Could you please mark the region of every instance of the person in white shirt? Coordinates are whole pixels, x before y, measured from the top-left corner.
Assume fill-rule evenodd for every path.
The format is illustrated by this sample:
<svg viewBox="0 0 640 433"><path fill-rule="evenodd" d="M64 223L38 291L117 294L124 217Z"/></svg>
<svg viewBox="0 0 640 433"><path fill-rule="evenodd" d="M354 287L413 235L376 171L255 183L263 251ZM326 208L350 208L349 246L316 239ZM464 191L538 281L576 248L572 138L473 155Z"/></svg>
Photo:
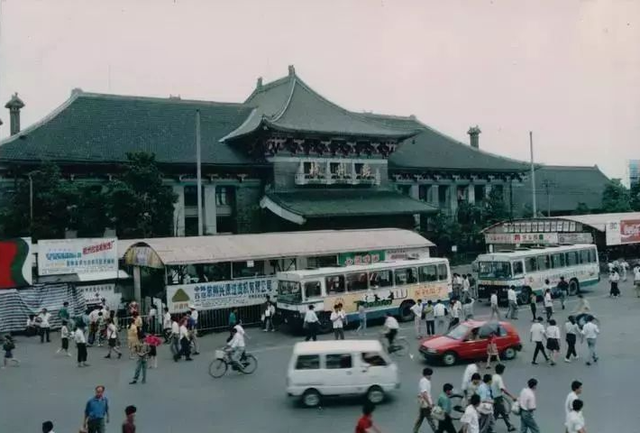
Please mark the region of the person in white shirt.
<svg viewBox="0 0 640 433"><path fill-rule="evenodd" d="M466 295L470 295L470 282L467 276L468 275L463 275L462 287L463 293L463 297L466 293Z"/></svg>
<svg viewBox="0 0 640 433"><path fill-rule="evenodd" d="M579 399L575 399L572 403L572 409L567 415L565 425L567 433L586 433L585 425L585 421L583 415L581 411L583 407L583 401Z"/></svg>
<svg viewBox="0 0 640 433"><path fill-rule="evenodd" d="M538 355L540 352L548 363L549 359L545 351L543 343L544 339L546 335L544 326L542 325L543 319L539 316L537 320L531 327L530 332L531 336L530 339L535 344L535 348L532 363L533 365L537 365L536 361Z"/></svg>
<svg viewBox="0 0 640 433"><path fill-rule="evenodd" d="M193 346L193 355L199 355L198 330L198 323L199 313L195 306L191 304L189 315L190 313L191 321L190 319L191 325L189 326L190 332L190 338L192 342Z"/></svg>
<svg viewBox="0 0 640 433"><path fill-rule="evenodd" d="M516 429L512 424L509 417L509 411L505 399L505 395L509 397L510 399L515 401L516 397L507 391L502 375L506 368L504 364L498 364L495 369L495 373L492 377L491 386L492 395L494 400L494 406L495 420L497 421L501 415L509 432L515 431Z"/></svg>
<svg viewBox="0 0 640 433"><path fill-rule="evenodd" d="M85 327L84 322L79 322L75 331L73 335L74 340L76 344L77 352L77 361L78 367L88 366L87 361L87 350L85 332Z"/></svg>
<svg viewBox="0 0 640 433"><path fill-rule="evenodd" d="M265 310L263 314L264 316L264 327L263 331L266 332L270 331L275 333L275 328L273 324L273 320L275 313L275 307L271 301L267 301L265 306Z"/></svg>
<svg viewBox="0 0 640 433"><path fill-rule="evenodd" d="M509 308L507 315L510 319L514 320L518 320L518 306L517 295L515 290L515 286L511 285L507 292L507 296Z"/></svg>
<svg viewBox="0 0 640 433"><path fill-rule="evenodd" d="M636 296L640 298L640 264L636 264L633 269L634 277L634 281Z"/></svg>
<svg viewBox="0 0 640 433"><path fill-rule="evenodd" d="M565 402L565 408L566 416L568 416L573 409L573 401L577 400L582 392L582 383L576 380L572 382L571 387L572 391L567 395Z"/></svg>
<svg viewBox="0 0 640 433"><path fill-rule="evenodd" d="M344 323L346 320L346 315L342 308L342 304L338 304L334 306L334 310L330 317L333 327L334 335L336 340L344 340Z"/></svg>
<svg viewBox="0 0 640 433"><path fill-rule="evenodd" d="M236 368L242 368L239 363L245 351L245 342L243 333L238 332L238 330L235 326L231 331L233 335L231 341L227 345L230 351L230 355L229 356L232 363Z"/></svg>
<svg viewBox="0 0 640 433"><path fill-rule="evenodd" d="M463 391L465 398L468 398L467 391L471 382L471 379L474 373L478 373L478 366L474 363L470 363L472 364L467 365L463 374L461 386L461 390Z"/></svg>
<svg viewBox="0 0 640 433"><path fill-rule="evenodd" d="M163 331L165 339L165 343L169 343L170 342L172 323L172 318L168 308L166 307L164 308L163 325Z"/></svg>
<svg viewBox="0 0 640 433"><path fill-rule="evenodd" d="M384 334L388 341L389 350L393 345L394 339L397 334L399 329L399 325L397 320L393 316L390 312L386 312L386 318L384 324Z"/></svg>
<svg viewBox="0 0 640 433"><path fill-rule="evenodd" d="M627 281L627 277L629 266L628 262L627 262L623 259L622 258L620 264L619 262L620 269L622 273L622 281L625 282Z"/></svg>
<svg viewBox="0 0 640 433"><path fill-rule="evenodd" d="M435 322L435 328L436 326L435 333L439 334L443 333L445 329L445 322L446 308L439 299L435 305L433 311Z"/></svg>
<svg viewBox="0 0 640 433"><path fill-rule="evenodd" d="M303 325L306 331L306 336L305 341L311 341L309 340L317 341L317 336L319 325L319 321L317 316L314 310L314 305L309 305L306 313L304 318Z"/></svg>
<svg viewBox="0 0 640 433"><path fill-rule="evenodd" d="M620 295L620 291L618 286L620 278L617 268L614 268L612 272L611 272L609 276L610 288L610 292L609 296L612 297L618 298Z"/></svg>
<svg viewBox="0 0 640 433"><path fill-rule="evenodd" d="M48 344L50 341L50 332L51 324L50 326L51 314L44 307L41 312L38 316L38 320L40 331L40 335L41 343L45 343L45 336Z"/></svg>
<svg viewBox="0 0 640 433"><path fill-rule="evenodd" d="M69 350L69 341L70 333L67 320L62 320L62 324L60 332L61 338L61 346L56 353L61 353L59 352L64 351L67 356L71 357Z"/></svg>
<svg viewBox="0 0 640 433"><path fill-rule="evenodd" d="M460 419L462 425L461 432L464 433L480 433L479 420L479 415L477 409L480 404L481 397L477 394L473 394L469 400L469 404L466 408L464 413Z"/></svg>
<svg viewBox="0 0 640 433"><path fill-rule="evenodd" d="M193 334L188 331L187 324L187 319L183 318L180 325L179 332L179 339L181 347L180 355L173 358L177 361L180 357L184 356L186 361L192 361L190 350L191 350L191 340L190 338Z"/></svg>
<svg viewBox="0 0 640 433"><path fill-rule="evenodd" d="M107 319L107 324L106 335L108 343L108 353L104 358L111 358L111 352L113 351L118 354L118 359L122 358L122 354L117 345L117 328L112 319Z"/></svg>
<svg viewBox="0 0 640 433"><path fill-rule="evenodd" d="M148 316L148 325L149 333L154 334L156 334L157 318L157 309L153 306L152 306L149 311Z"/></svg>
<svg viewBox="0 0 640 433"><path fill-rule="evenodd" d="M411 311L414 316L414 325L416 337L419 340L422 336L422 319L423 311L424 307L421 299L418 299L416 303L411 307Z"/></svg>
<svg viewBox="0 0 640 433"><path fill-rule="evenodd" d="M577 337L581 332L577 324L574 316L569 316L565 325L565 339L567 343L567 350L565 358L565 362L571 362L571 355L577 359L578 357L575 346L577 341Z"/></svg>
<svg viewBox="0 0 640 433"><path fill-rule="evenodd" d="M460 317L462 308L461 307L460 301L456 300L457 299L452 299L450 304L451 310L451 317L449 325L449 329L451 329L458 325L460 322Z"/></svg>
<svg viewBox="0 0 640 433"><path fill-rule="evenodd" d="M582 334L586 340L589 350L589 356L586 363L587 365L591 365L591 359L595 363L597 363L598 359L596 352L596 342L598 335L600 331L597 325L593 323L593 317L588 315L586 319L587 323L582 327Z"/></svg>
<svg viewBox="0 0 640 433"><path fill-rule="evenodd" d="M550 321L553 314L553 301L552 297L551 290L548 286L549 280L545 280L545 288L543 301L547 318L547 322Z"/></svg>
<svg viewBox="0 0 640 433"><path fill-rule="evenodd" d="M419 392L418 396L419 408L419 414L413 429L413 433L418 433L423 421L426 419L433 431L436 432L437 430L435 423L431 415L431 412L434 406L431 394L431 377L434 371L430 368L423 368L423 376L419 382Z"/></svg>
<svg viewBox="0 0 640 433"><path fill-rule="evenodd" d="M520 408L521 426L521 433L541 433L534 417L534 413L537 407L535 391L538 383L536 379L532 378L527 381L527 387L522 390L518 400Z"/></svg>
<svg viewBox="0 0 640 433"><path fill-rule="evenodd" d="M497 320L500 320L500 316L498 302L498 297L496 291L494 290L491 295L490 298L491 313L490 320L494 320L494 316Z"/></svg>
<svg viewBox="0 0 640 433"><path fill-rule="evenodd" d="M549 352L550 357L551 361L550 363L552 366L557 364L556 363L557 356L560 350L560 330L555 320L551 319L545 333L547 343L546 347Z"/></svg>

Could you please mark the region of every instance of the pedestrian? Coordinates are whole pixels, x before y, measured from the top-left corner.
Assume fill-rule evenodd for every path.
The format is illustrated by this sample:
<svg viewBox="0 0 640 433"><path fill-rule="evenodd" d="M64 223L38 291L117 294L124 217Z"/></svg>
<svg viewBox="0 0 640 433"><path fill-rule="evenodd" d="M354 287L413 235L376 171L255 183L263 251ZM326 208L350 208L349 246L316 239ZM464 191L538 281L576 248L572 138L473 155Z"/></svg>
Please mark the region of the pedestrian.
<svg viewBox="0 0 640 433"><path fill-rule="evenodd" d="M122 433L136 433L135 418L137 411L137 407L130 405L125 408L125 419L122 425Z"/></svg>
<svg viewBox="0 0 640 433"><path fill-rule="evenodd" d="M582 314L587 313L591 311L589 301L581 294L578 295L579 302L576 308L573 312L575 314Z"/></svg>
<svg viewBox="0 0 640 433"><path fill-rule="evenodd" d="M441 300L437 300L434 309L434 317L436 328L435 330L438 335L444 333L445 327L445 321L446 309Z"/></svg>
<svg viewBox="0 0 640 433"><path fill-rule="evenodd" d="M15 358L13 354L13 350L15 350L15 343L12 337L8 333L4 337L3 346L2 346L4 353L3 365L2 368L6 368L11 361L15 366L19 366L20 362L17 358Z"/></svg>
<svg viewBox="0 0 640 433"><path fill-rule="evenodd" d="M471 379L466 391L467 391L467 401L470 401L471 396L472 396L477 393L478 389L482 382L482 376L478 373L474 373L471 377Z"/></svg>
<svg viewBox="0 0 640 433"><path fill-rule="evenodd" d="M425 324L427 336L431 336L435 335L435 323L434 308L432 300L428 300L424 308L424 314Z"/></svg>
<svg viewBox="0 0 640 433"><path fill-rule="evenodd" d="M566 281L564 276L561 276L559 281L557 285L557 289L558 295L560 299L562 311L563 310L565 309L565 301L568 296L569 292L569 285Z"/></svg>
<svg viewBox="0 0 640 433"><path fill-rule="evenodd" d="M470 320L474 317L473 308L475 301L469 293L468 295L464 297L464 299L462 303L462 315L465 321L466 320Z"/></svg>
<svg viewBox="0 0 640 433"><path fill-rule="evenodd" d="M575 399L572 403L572 410L567 416L565 424L566 430L567 433L586 433L585 425L585 421L582 412L583 405L583 401L579 399Z"/></svg>
<svg viewBox="0 0 640 433"><path fill-rule="evenodd" d="M479 416L477 409L481 403L481 399L479 395L475 394L470 397L468 406L466 408L464 413L460 419L462 426L460 433L480 433Z"/></svg>
<svg viewBox="0 0 640 433"><path fill-rule="evenodd" d="M548 288L549 280L545 280L545 288L543 301L545 309L547 320L548 323L550 321L553 314L553 301L552 297L551 290L552 289Z"/></svg>
<svg viewBox="0 0 640 433"><path fill-rule="evenodd" d="M199 313L197 309L194 305L190 305L189 310L188 317L187 326L190 332L191 343L193 346L193 355L198 355L200 354L199 350L198 333Z"/></svg>
<svg viewBox="0 0 640 433"><path fill-rule="evenodd" d="M609 296L612 297L618 298L620 295L620 291L618 285L620 280L620 276L617 268L614 268L612 272L611 272L609 276L610 288L610 292Z"/></svg>
<svg viewBox="0 0 640 433"><path fill-rule="evenodd" d="M183 355L186 361L192 361L191 354L191 338L192 336L187 326L188 318L184 317L181 322L179 330L179 337L180 345L181 349L177 359L180 359Z"/></svg>
<svg viewBox="0 0 640 433"><path fill-rule="evenodd" d="M551 319L545 333L547 343L546 347L549 352L550 357L551 361L550 363L552 366L556 365L556 360L560 350L560 330L555 320Z"/></svg>
<svg viewBox="0 0 640 433"><path fill-rule="evenodd" d="M71 355L69 351L69 341L70 333L67 320L62 320L60 332L61 340L61 347L55 352L57 353L64 352L69 358Z"/></svg>
<svg viewBox="0 0 640 433"><path fill-rule="evenodd" d="M640 298L640 263L637 263L633 269L634 277L634 281L636 296Z"/></svg>
<svg viewBox="0 0 640 433"><path fill-rule="evenodd" d="M161 339L155 335L151 334L144 337L144 342L148 347L148 360L149 368L157 369L157 349L162 343Z"/></svg>
<svg viewBox="0 0 640 433"><path fill-rule="evenodd" d="M535 344L535 348L533 357L532 362L533 365L537 365L536 361L538 355L540 352L548 363L549 359L545 351L543 343L545 336L545 329L542 324L543 320L542 317L538 317L537 322L532 325L530 331L530 340Z"/></svg>
<svg viewBox="0 0 640 433"><path fill-rule="evenodd" d="M132 317L129 321L129 325L127 331L127 344L129 352L129 359L135 359L135 349L139 343L139 333L135 318Z"/></svg>
<svg viewBox="0 0 640 433"><path fill-rule="evenodd" d="M467 276L469 281L471 296L474 299L478 299L478 293L477 288L476 281L472 274L468 274Z"/></svg>
<svg viewBox="0 0 640 433"><path fill-rule="evenodd" d="M460 303L461 302L456 299L452 299L451 302L451 317L449 325L449 329L451 329L458 325L460 323L461 307Z"/></svg>
<svg viewBox="0 0 640 433"><path fill-rule="evenodd" d="M50 332L51 324L50 326L51 315L46 308L43 308L38 316L37 321L39 325L40 339L41 343L45 343L45 337L48 344L50 341Z"/></svg>
<svg viewBox="0 0 640 433"><path fill-rule="evenodd" d="M578 399L582 392L582 388L583 384L579 381L575 380L571 382L571 392L567 396L565 402L565 415L568 417L570 413L573 409L573 402Z"/></svg>
<svg viewBox="0 0 640 433"><path fill-rule="evenodd" d="M627 277L629 266L628 262L622 258L620 261L619 266L619 268L622 274L622 281L625 282L627 281Z"/></svg>
<svg viewBox="0 0 640 433"><path fill-rule="evenodd" d="M494 417L496 421L502 416L509 433L515 431L516 429L511 422L509 414L509 410L504 396L508 397L515 402L516 397L507 390L502 376L506 368L504 364L498 364L495 369L495 373L492 377L491 388L494 401Z"/></svg>
<svg viewBox="0 0 640 433"><path fill-rule="evenodd" d="M105 388L102 384L95 387L95 396L86 403L84 414L84 430L88 433L105 433L105 423L109 423L109 402L106 396L104 396Z"/></svg>
<svg viewBox="0 0 640 433"><path fill-rule="evenodd" d="M169 343L171 342L171 338L172 320L170 312L169 314L169 310L166 306L164 309L163 322L163 334L165 339L165 343Z"/></svg>
<svg viewBox="0 0 640 433"><path fill-rule="evenodd" d="M334 306L334 310L331 315L330 319L332 323L334 334L335 340L344 340L344 323L346 319L346 315L342 309L342 305L339 303Z"/></svg>
<svg viewBox="0 0 640 433"><path fill-rule="evenodd" d="M537 319L537 295L532 291L529 296L529 302L530 308L533 318L534 323Z"/></svg>
<svg viewBox="0 0 640 433"><path fill-rule="evenodd" d="M414 318L414 327L416 338L418 339L422 338L422 323L424 311L424 307L421 299L418 299L414 305L410 309L413 314Z"/></svg>
<svg viewBox="0 0 640 433"><path fill-rule="evenodd" d="M433 407L433 402L431 394L431 377L434 371L430 368L423 368L422 377L419 381L419 392L418 396L419 408L419 414L414 426L413 432L418 433L423 422L426 419L432 430L435 432L437 428L431 414Z"/></svg>
<svg viewBox="0 0 640 433"><path fill-rule="evenodd" d="M507 296L509 308L507 315L510 319L514 320L518 320L518 306L517 295L515 290L515 286L511 285L507 292Z"/></svg>
<svg viewBox="0 0 640 433"><path fill-rule="evenodd" d="M76 345L77 355L77 363L78 367L85 367L89 365L87 362L88 355L87 350L87 343L85 333L85 326L84 322L79 322L73 335L74 341Z"/></svg>
<svg viewBox="0 0 640 433"><path fill-rule="evenodd" d="M37 335L38 331L38 325L36 320L36 316L33 314L29 314L29 318L27 319L25 333L27 337L31 337Z"/></svg>
<svg viewBox="0 0 640 433"><path fill-rule="evenodd" d="M275 329L273 325L273 317L275 314L275 308L271 302L267 300L266 304L264 314L263 312L264 318L264 327L263 331L266 332L270 331L274 333Z"/></svg>
<svg viewBox="0 0 640 433"><path fill-rule="evenodd" d="M528 379L527 386L521 392L518 401L520 409L521 425L521 433L540 433L537 423L534 416L537 406L535 392L537 388L538 382L535 378Z"/></svg>
<svg viewBox="0 0 640 433"><path fill-rule="evenodd" d="M98 347L102 347L104 341L106 337L106 326L105 315L103 310L98 311L97 325L97 329Z"/></svg>
<svg viewBox="0 0 640 433"><path fill-rule="evenodd" d="M498 302L498 297L496 291L497 290L493 290L490 296L490 301L491 313L490 320L494 320L494 316L497 320L500 320L500 316Z"/></svg>
<svg viewBox="0 0 640 433"><path fill-rule="evenodd" d="M358 303L358 311L359 325L356 331L356 333L360 334L366 332L367 326L367 315L366 310L365 303L366 302L362 301Z"/></svg>
<svg viewBox="0 0 640 433"><path fill-rule="evenodd" d="M152 334L156 334L157 318L157 310L153 304L152 305L149 311L147 319L148 327L148 332Z"/></svg>
<svg viewBox="0 0 640 433"><path fill-rule="evenodd" d="M463 298L465 295L469 296L470 294L470 283L467 275L463 274L462 277L462 292Z"/></svg>
<svg viewBox="0 0 640 433"><path fill-rule="evenodd" d="M436 406L439 407L442 413L442 417L439 421L436 433L458 433L453 424L453 420L451 416L453 407L450 397L452 395L454 387L449 382L443 385L443 391L438 398Z"/></svg>
<svg viewBox="0 0 640 433"><path fill-rule="evenodd" d="M42 432L45 433L54 433L54 426L52 421L46 421L42 423Z"/></svg>
<svg viewBox="0 0 640 433"><path fill-rule="evenodd" d="M591 365L591 361L597 363L599 358L596 353L596 342L598 335L600 331L597 325L593 321L593 316L590 315L585 318L587 323L583 326L582 330L582 334L584 337L586 339L589 351L589 355L586 362L586 365Z"/></svg>
<svg viewBox="0 0 640 433"><path fill-rule="evenodd" d="M180 325L176 319L172 319L171 326L170 337L171 351L175 361L179 360L180 350L181 352L180 343Z"/></svg>
<svg viewBox="0 0 640 433"><path fill-rule="evenodd" d="M363 415L359 419L355 429L355 433L382 433L373 423L372 414L375 408L374 403L366 402L363 407L362 411Z"/></svg>
<svg viewBox="0 0 640 433"><path fill-rule="evenodd" d="M470 397L471 393L468 392L472 379L473 375L479 372L477 365L475 363L471 363L466 366L462 379L461 389L466 400Z"/></svg>
<svg viewBox="0 0 640 433"><path fill-rule="evenodd" d="M479 423L480 431L484 433L488 432L492 432L495 423L494 416L494 403L491 386L492 382L492 376L489 374L485 374L482 379L482 382L478 388L477 393L480 397L481 402L477 409L479 416Z"/></svg>
<svg viewBox="0 0 640 433"><path fill-rule="evenodd" d="M57 318L58 316L58 318L61 322L65 320L66 320L68 324L70 320L70 314L68 310L69 308L69 302L65 301L63 303L63 307L58 310Z"/></svg>
<svg viewBox="0 0 640 433"><path fill-rule="evenodd" d="M111 358L111 353L114 352L116 353L119 359L122 357L122 353L117 346L117 328L113 321L109 318L107 321L107 327L106 336L108 344L108 352L105 358Z"/></svg>
<svg viewBox="0 0 640 433"><path fill-rule="evenodd" d="M499 362L499 354L496 342L496 332L491 332L488 338L487 349L487 360L485 368L487 369L491 369L491 363L493 358L495 358L496 362Z"/></svg>
<svg viewBox="0 0 640 433"><path fill-rule="evenodd" d="M454 273L453 276L452 281L452 285L453 297L457 299L459 299L461 294L462 284L462 279L458 273Z"/></svg>
<svg viewBox="0 0 640 433"><path fill-rule="evenodd" d="M141 384L146 384L146 377L148 362L149 351L149 347L145 342L140 342L136 348L136 354L137 358L136 367L133 379L129 384L136 384L141 374L142 376Z"/></svg>
<svg viewBox="0 0 640 433"><path fill-rule="evenodd" d="M319 325L319 321L317 316L314 310L314 305L309 305L308 310L305 315L303 323L303 327L306 332L306 336L305 341L311 341L309 340L317 341L317 336Z"/></svg>
<svg viewBox="0 0 640 433"><path fill-rule="evenodd" d="M577 336L580 334L580 330L573 315L569 316L565 325L565 338L567 345L567 350L565 358L565 362L571 362L571 356L578 360L576 349Z"/></svg>

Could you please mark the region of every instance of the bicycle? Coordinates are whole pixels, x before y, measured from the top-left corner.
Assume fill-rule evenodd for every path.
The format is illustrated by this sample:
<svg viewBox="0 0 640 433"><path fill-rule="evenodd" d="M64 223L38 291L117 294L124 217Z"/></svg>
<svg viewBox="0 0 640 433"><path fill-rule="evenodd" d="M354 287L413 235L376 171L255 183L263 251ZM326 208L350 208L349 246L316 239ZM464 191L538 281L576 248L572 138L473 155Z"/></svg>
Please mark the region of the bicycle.
<svg viewBox="0 0 640 433"><path fill-rule="evenodd" d="M258 364L257 359L252 355L244 352L237 363L231 360L229 350L221 349L215 350L215 359L210 363L209 370L209 374L214 378L219 378L225 375L230 367L239 372L245 374L251 374L256 371Z"/></svg>
<svg viewBox="0 0 640 433"><path fill-rule="evenodd" d="M397 336L394 339L394 343L389 346L388 341L384 332L381 332L381 336L380 339L388 354L397 356L402 357L406 355L409 351L409 343L405 337Z"/></svg>

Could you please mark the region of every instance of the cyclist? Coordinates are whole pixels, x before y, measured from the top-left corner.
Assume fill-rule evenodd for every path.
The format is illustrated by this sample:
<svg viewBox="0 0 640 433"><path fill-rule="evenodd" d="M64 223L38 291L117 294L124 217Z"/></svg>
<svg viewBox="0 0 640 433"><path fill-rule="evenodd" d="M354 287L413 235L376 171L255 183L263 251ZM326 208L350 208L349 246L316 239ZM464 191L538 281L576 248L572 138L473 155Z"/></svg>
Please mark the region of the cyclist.
<svg viewBox="0 0 640 433"><path fill-rule="evenodd" d="M242 369L242 364L241 366L240 361L245 351L244 330L240 331L237 327L232 328L231 332L233 336L230 342L226 343L229 351L229 358L231 362L234 369Z"/></svg>
<svg viewBox="0 0 640 433"><path fill-rule="evenodd" d="M384 334L388 341L389 345L390 350L393 346L394 339L397 334L399 329L399 325L397 320L393 316L390 312L386 312L386 319L384 325Z"/></svg>

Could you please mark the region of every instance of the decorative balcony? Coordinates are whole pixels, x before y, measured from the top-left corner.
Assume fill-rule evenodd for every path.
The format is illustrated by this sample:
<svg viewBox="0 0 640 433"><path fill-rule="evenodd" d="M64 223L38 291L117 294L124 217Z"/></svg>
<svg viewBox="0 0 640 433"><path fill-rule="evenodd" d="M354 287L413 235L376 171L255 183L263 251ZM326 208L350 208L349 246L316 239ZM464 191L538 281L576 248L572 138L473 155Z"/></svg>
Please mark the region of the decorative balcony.
<svg viewBox="0 0 640 433"><path fill-rule="evenodd" d="M372 171L368 164L362 163L318 162L302 162L298 171L295 176L295 181L297 185L380 185L380 173L379 169Z"/></svg>

